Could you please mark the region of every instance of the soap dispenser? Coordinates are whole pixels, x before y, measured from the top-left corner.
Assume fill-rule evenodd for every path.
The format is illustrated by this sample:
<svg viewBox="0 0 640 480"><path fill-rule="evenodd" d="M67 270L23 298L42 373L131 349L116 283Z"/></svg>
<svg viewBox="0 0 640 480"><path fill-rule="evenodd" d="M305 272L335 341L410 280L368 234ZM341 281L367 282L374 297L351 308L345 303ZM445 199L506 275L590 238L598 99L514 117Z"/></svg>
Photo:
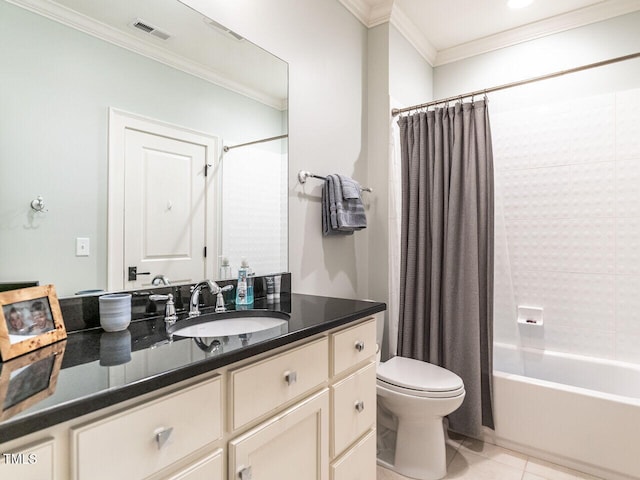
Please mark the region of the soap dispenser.
<svg viewBox="0 0 640 480"><path fill-rule="evenodd" d="M246 259L242 259L241 266L238 271L238 280L236 292L236 305L245 306L254 304L254 299L253 284L254 280L253 275Z"/></svg>

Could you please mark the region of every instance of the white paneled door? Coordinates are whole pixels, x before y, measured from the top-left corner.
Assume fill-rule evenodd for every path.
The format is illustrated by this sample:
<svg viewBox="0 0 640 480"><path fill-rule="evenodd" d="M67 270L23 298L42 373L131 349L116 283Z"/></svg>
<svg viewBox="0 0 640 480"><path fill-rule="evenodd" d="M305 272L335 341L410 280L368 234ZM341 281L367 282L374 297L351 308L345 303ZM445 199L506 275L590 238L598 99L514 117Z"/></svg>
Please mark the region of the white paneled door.
<svg viewBox="0 0 640 480"><path fill-rule="evenodd" d="M135 288L149 285L156 275L165 275L172 283L185 282L197 282L208 277L213 263L206 258L206 249L214 253L213 235L215 219L211 175L214 169L208 169L216 144L214 137L201 136L182 129L124 116L115 120L116 141L112 143L114 155L110 157L110 233L109 258L110 288ZM117 235L120 230L122 246L119 250Z"/></svg>
<svg viewBox="0 0 640 480"><path fill-rule="evenodd" d="M148 286L155 275L163 274L173 282L196 282L205 278L205 208L206 180L204 175L206 150L204 146L180 140L128 129L125 135L125 229L124 252L127 287ZM128 276L130 267L137 268L137 275Z"/></svg>

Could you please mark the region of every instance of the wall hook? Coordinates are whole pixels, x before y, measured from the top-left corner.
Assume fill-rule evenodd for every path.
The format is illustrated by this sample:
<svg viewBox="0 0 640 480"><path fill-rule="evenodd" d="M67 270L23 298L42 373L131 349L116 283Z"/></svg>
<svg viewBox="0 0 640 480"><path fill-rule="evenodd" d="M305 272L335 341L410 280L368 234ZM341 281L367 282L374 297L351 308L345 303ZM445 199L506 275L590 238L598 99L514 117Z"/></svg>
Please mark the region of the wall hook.
<svg viewBox="0 0 640 480"><path fill-rule="evenodd" d="M42 196L37 196L37 198L33 200L32 201L30 205L33 210L37 212L45 212L49 211L45 208L45 204Z"/></svg>

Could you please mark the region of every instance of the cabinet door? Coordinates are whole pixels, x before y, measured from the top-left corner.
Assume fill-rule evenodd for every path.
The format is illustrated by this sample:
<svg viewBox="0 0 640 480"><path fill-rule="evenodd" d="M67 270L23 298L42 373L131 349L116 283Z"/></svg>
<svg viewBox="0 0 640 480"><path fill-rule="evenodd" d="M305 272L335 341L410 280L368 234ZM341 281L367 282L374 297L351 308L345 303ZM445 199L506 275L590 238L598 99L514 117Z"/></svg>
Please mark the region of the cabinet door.
<svg viewBox="0 0 640 480"><path fill-rule="evenodd" d="M199 461L192 464L178 472L166 478L166 480L223 480L223 449L218 449Z"/></svg>
<svg viewBox="0 0 640 480"><path fill-rule="evenodd" d="M331 480L376 480L376 430L371 430L367 435L332 464L331 469Z"/></svg>
<svg viewBox="0 0 640 480"><path fill-rule="evenodd" d="M270 420L256 427L229 443L229 480L328 480L328 435L329 393L326 389L301 402Z"/></svg>

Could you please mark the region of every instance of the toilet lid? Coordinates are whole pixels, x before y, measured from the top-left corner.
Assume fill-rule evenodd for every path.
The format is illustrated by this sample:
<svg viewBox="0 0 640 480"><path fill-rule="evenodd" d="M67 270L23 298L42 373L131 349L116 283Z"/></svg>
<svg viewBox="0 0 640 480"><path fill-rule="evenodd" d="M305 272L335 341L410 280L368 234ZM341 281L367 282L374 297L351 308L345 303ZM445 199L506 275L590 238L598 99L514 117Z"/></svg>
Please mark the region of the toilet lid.
<svg viewBox="0 0 640 480"><path fill-rule="evenodd" d="M460 390L463 386L463 381L459 376L452 372L441 367L425 362L408 358L396 356L385 362L378 365L377 378L389 384L413 390L428 392L444 392Z"/></svg>

